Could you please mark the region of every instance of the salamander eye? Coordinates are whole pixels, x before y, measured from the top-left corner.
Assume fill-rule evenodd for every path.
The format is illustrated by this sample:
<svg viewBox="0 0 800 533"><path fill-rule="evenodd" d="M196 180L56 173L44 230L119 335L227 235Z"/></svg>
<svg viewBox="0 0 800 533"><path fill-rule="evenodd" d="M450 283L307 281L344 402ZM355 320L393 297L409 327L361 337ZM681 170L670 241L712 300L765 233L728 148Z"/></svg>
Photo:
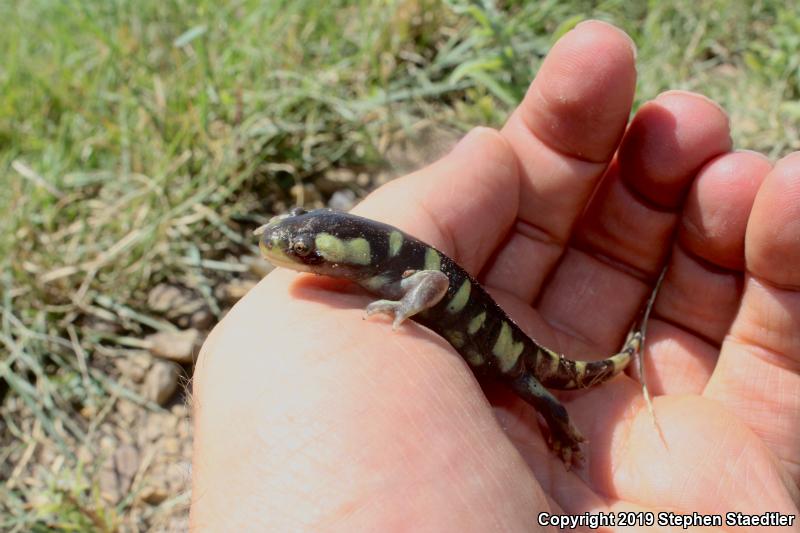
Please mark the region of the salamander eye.
<svg viewBox="0 0 800 533"><path fill-rule="evenodd" d="M305 257L311 252L311 248L306 241L301 239L296 241L292 243L292 251L297 255L301 257Z"/></svg>
<svg viewBox="0 0 800 533"><path fill-rule="evenodd" d="M289 215L293 217L303 215L307 213L307 211L302 207L298 206L293 208L289 211Z"/></svg>

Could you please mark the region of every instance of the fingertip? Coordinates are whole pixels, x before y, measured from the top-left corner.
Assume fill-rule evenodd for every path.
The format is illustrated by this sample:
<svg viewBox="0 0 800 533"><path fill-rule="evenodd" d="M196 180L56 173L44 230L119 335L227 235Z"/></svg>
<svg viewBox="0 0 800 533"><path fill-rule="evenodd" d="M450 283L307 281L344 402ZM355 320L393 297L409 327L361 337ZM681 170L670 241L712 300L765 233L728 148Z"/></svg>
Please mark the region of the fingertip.
<svg viewBox="0 0 800 533"><path fill-rule="evenodd" d="M767 176L758 191L747 227L745 246L746 262L748 270L755 275L775 285L790 287L800 287L800 245L800 152L795 152L781 159Z"/></svg>
<svg viewBox="0 0 800 533"><path fill-rule="evenodd" d="M627 121L632 103L636 77L634 47L630 38L614 26L600 21L587 21L580 24L557 41L546 58L515 115L521 119L532 133L547 145L561 153L592 162L603 162L610 158L616 148Z"/></svg>
<svg viewBox="0 0 800 533"><path fill-rule="evenodd" d="M614 33L628 44L633 58L635 60L638 54L636 45L633 39L623 30L607 22L597 19L591 19L580 22L576 25L574 29L602 32L606 33L609 32Z"/></svg>
<svg viewBox="0 0 800 533"><path fill-rule="evenodd" d="M726 121L729 121L728 113L722 106L712 99L700 93L678 89L669 89L658 94L654 100L658 101L671 103L672 106L705 104L716 109L718 113L724 117Z"/></svg>
<svg viewBox="0 0 800 533"><path fill-rule="evenodd" d="M650 201L665 208L673 208L681 203L698 169L712 158L730 150L732 143L727 115L718 105L704 96L683 91L668 91L643 105L636 114L622 142L619 158L623 176L631 187Z"/></svg>
<svg viewBox="0 0 800 533"><path fill-rule="evenodd" d="M776 167L784 167L790 165L797 167L800 163L800 151L796 151L787 155L782 158L777 162Z"/></svg>
<svg viewBox="0 0 800 533"><path fill-rule="evenodd" d="M733 270L742 270L745 264L744 255L745 233L748 219L759 187L772 167L768 159L757 152L741 151L722 155L712 160L701 169L690 191L681 221L680 238L684 246L692 253L714 264Z"/></svg>

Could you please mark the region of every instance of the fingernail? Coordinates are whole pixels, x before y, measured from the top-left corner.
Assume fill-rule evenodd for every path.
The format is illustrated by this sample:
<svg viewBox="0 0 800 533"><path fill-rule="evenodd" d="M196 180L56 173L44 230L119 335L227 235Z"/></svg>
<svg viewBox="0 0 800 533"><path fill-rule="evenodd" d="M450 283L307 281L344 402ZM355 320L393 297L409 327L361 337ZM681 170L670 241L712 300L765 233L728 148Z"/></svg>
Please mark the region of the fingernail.
<svg viewBox="0 0 800 533"><path fill-rule="evenodd" d="M629 44L634 60L637 58L638 53L636 44L630 36L626 32L610 23L600 20L594 19L590 19L578 23L573 29L577 29L582 26L589 25L603 25L613 30L623 37Z"/></svg>
<svg viewBox="0 0 800 533"><path fill-rule="evenodd" d="M664 91L656 96L655 100L661 99L662 97L679 96L692 97L701 100L714 106L728 119L728 114L722 106L710 98L700 93L677 89L672 89Z"/></svg>
<svg viewBox="0 0 800 533"><path fill-rule="evenodd" d="M733 153L739 153L751 155L756 156L771 164L774 162L767 155L762 153L755 150L747 149L738 149Z"/></svg>

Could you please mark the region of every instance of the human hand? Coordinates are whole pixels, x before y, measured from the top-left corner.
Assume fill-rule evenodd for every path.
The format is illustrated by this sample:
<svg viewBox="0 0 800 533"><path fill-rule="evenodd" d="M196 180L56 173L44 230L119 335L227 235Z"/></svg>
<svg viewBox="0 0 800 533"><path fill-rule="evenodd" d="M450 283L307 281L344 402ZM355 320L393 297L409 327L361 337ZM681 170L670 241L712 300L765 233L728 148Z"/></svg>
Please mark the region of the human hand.
<svg viewBox="0 0 800 533"><path fill-rule="evenodd" d="M758 153L732 153L727 118L717 106L699 95L671 91L644 105L627 126L635 82L634 53L627 36L605 24L594 22L578 26L555 45L522 103L502 130L473 129L448 156L427 168L382 187L358 206L355 213L395 225L444 251L480 279L514 320L540 343L576 359L600 358L615 352L665 260L670 266L648 329L647 365L660 433L654 428L636 382L624 376L597 388L562 396L578 428L588 439L585 468L568 472L544 444L533 409L495 383L483 392L466 365L443 339L413 322L392 333L388 319L361 320L370 297L345 282L275 270L230 312L205 343L194 377L196 423L192 520L196 527L239 529L327 529L536 530L538 512L661 511L712 513L797 513L800 439L800 155L788 156L774 167Z"/></svg>

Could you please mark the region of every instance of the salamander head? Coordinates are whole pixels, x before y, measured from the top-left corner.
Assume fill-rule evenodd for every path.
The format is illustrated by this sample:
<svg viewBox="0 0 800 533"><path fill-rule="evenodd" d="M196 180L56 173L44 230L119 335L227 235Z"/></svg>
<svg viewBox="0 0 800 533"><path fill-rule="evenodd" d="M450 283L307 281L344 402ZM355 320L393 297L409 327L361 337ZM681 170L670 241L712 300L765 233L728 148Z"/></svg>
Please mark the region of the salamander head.
<svg viewBox="0 0 800 533"><path fill-rule="evenodd" d="M373 269L372 252L370 244L370 224L375 224L365 219L330 209L322 209L307 211L302 208L294 208L286 214L274 217L269 223L257 229L255 234L260 236L259 246L263 256L274 265L295 270L351 279L358 279L371 275Z"/></svg>

